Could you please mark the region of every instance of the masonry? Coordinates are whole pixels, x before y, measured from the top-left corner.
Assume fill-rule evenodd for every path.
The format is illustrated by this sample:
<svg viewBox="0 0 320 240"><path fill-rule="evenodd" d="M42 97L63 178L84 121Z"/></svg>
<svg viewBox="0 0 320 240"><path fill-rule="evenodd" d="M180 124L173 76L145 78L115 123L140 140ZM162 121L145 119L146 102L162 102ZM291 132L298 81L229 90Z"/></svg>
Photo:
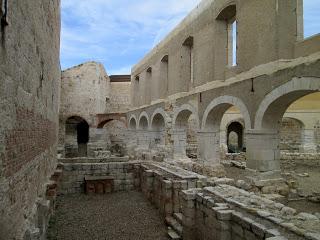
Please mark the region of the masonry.
<svg viewBox="0 0 320 240"><path fill-rule="evenodd" d="M49 219L54 211L57 197L69 194L107 194L120 191L140 191L158 210L164 221L169 227L168 234L173 239L202 240L261 239L275 240L290 239L320 239L320 215L296 210L280 202L292 200L298 201L310 199L318 204L320 200L320 193L314 191L313 195L300 194L290 172L282 172L281 166L303 166L317 169L319 165L320 34L307 38L303 38L303 0L280 1L260 0L206 0L201 2L167 37L132 68L132 75L109 76L101 62L87 62L61 72L59 59L60 37L60 1L13 1L1 9L0 91L0 239L45 239ZM245 170L233 178L227 178L229 162Z"/></svg>
<svg viewBox="0 0 320 240"><path fill-rule="evenodd" d="M46 230L47 216L50 207L46 197L46 186L55 170L57 163L56 156L58 133L58 110L60 94L60 81L61 75L59 58L60 40L60 1L44 1L33 0L29 1L14 1L8 6L6 18L8 25L2 25L0 54L1 58L0 69L1 74L0 89L0 194L0 239L28 239L32 236L43 236ZM21 21L22 16L30 15L34 17L23 17L24 21ZM32 9L32 13L25 10Z"/></svg>

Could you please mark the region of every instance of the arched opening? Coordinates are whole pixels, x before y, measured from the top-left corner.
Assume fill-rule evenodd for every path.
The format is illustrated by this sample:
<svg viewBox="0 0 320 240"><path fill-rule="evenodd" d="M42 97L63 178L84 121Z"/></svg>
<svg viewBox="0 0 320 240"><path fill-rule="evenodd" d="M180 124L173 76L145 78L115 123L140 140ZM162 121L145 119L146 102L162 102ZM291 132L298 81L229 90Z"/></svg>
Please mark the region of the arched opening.
<svg viewBox="0 0 320 240"><path fill-rule="evenodd" d="M270 92L261 103L255 117L255 129L248 134L247 141L247 152L248 162L247 166L260 172L280 172L281 145L280 136L282 121L285 111L287 117L299 118L303 117L312 116L320 109L320 100L318 92L320 88L320 82L319 78L312 78L305 77L301 78L295 78ZM303 139L302 139L304 151L312 152L316 152L317 146L316 148L315 132L313 127L318 116L310 118L314 119L307 125L303 131Z"/></svg>
<svg viewBox="0 0 320 240"><path fill-rule="evenodd" d="M174 157L182 159L193 158L197 158L197 149L198 145L197 138L197 134L199 127L199 122L197 114L193 107L189 105L184 105L176 111L173 122L174 124L173 134L174 146Z"/></svg>
<svg viewBox="0 0 320 240"><path fill-rule="evenodd" d="M151 128L152 131L154 136L153 137L153 145L157 146L158 145L164 145L165 143L164 135L165 125L165 120L162 114L160 113L156 113L152 119Z"/></svg>
<svg viewBox="0 0 320 240"><path fill-rule="evenodd" d="M190 36L183 42L182 47L182 52L181 59L182 63L181 68L183 68L181 72L183 74L182 78L186 81L184 85L185 87L184 91L188 91L192 88L194 87L194 76L193 72L194 68L194 55L193 50L194 40L193 36Z"/></svg>
<svg viewBox="0 0 320 240"><path fill-rule="evenodd" d="M87 122L82 118L77 116L73 116L73 117L68 118L66 122L66 128L65 151L66 157L80 157L87 156L87 144L89 141L89 126Z"/></svg>
<svg viewBox="0 0 320 240"><path fill-rule="evenodd" d="M145 84L145 88L144 92L145 100L144 104L147 105L151 103L152 95L151 97L152 91L151 93L152 87L151 89L152 85L153 77L152 67L149 67L146 69L144 83Z"/></svg>
<svg viewBox="0 0 320 240"><path fill-rule="evenodd" d="M166 55L161 59L160 66L160 80L158 84L158 86L160 94L159 94L161 99L164 99L167 95L169 91L169 86L168 82L169 76L169 57L170 56Z"/></svg>
<svg viewBox="0 0 320 240"><path fill-rule="evenodd" d="M199 154L201 159L212 164L220 164L221 156L226 157L226 153L228 152L228 148L230 137L230 133L232 133L234 145L236 145L236 152L239 152L244 149L244 126L251 126L251 120L247 108L240 98L229 96L224 96L214 99L208 106L204 114L202 122L202 129L199 135L200 144L199 142ZM236 119L244 119L244 124L243 125L236 121ZM233 151L235 151L235 147L233 147Z"/></svg>
<svg viewBox="0 0 320 240"><path fill-rule="evenodd" d="M132 130L136 130L137 126L136 119L132 117L129 122L129 129Z"/></svg>
<svg viewBox="0 0 320 240"><path fill-rule="evenodd" d="M149 134L150 134L148 130L149 130L149 123L148 116L145 112L140 115L138 128L137 133L138 136L137 143L140 147L147 148L149 148L150 142L150 138Z"/></svg>
<svg viewBox="0 0 320 240"><path fill-rule="evenodd" d="M238 122L233 122L229 124L227 128L227 140L228 152L231 153L238 153L243 151L243 138L244 128L242 124Z"/></svg>
<svg viewBox="0 0 320 240"><path fill-rule="evenodd" d="M237 64L237 47L238 49L237 41L238 37L237 28L238 28L237 23L237 9L235 4L233 4L226 7L218 14L217 19L219 21L223 24L221 24L222 31L221 38L226 39L227 39L226 44L227 42L226 50L227 50L226 54L227 64L229 67L236 66Z"/></svg>
<svg viewBox="0 0 320 240"><path fill-rule="evenodd" d="M147 117L143 116L140 118L139 125L139 129L142 130L147 130L148 128L148 121Z"/></svg>

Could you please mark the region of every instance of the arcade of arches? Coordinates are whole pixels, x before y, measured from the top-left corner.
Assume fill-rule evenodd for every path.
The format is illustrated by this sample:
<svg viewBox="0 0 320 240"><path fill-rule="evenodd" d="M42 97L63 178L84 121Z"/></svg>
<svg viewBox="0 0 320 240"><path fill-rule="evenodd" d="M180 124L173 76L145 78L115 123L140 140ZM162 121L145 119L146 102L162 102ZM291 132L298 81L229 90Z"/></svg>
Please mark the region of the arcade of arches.
<svg viewBox="0 0 320 240"><path fill-rule="evenodd" d="M61 200L70 197L78 203L83 199L95 199L86 203L84 211L75 212L72 203L66 213L76 227L69 239L82 239L80 230L91 231L87 239L125 239L122 233L139 224L152 218L139 202L125 201L113 201L118 208L114 216L108 216L109 199L99 195L125 192L127 198L133 190L152 203L159 215L158 221L133 230L135 234L145 233L146 239L154 239L155 225L162 221L168 226L161 229L169 239L198 240L304 240L320 240L320 153L320 34L304 37L305 18L304 7L310 0L204 0L152 50L132 67L131 74L109 76L101 63L90 61L61 71L60 58L60 1L13 1L1 0L0 133L0 239L46 240L49 220ZM59 222L61 228L71 226L62 215ZM119 222L118 214L137 225ZM92 214L92 204L96 204L97 214ZM128 216L133 207L137 216ZM86 224L76 222L80 215ZM120 202L131 208L121 208ZM49 224L54 227L55 219ZM112 231L118 236L113 238Z"/></svg>

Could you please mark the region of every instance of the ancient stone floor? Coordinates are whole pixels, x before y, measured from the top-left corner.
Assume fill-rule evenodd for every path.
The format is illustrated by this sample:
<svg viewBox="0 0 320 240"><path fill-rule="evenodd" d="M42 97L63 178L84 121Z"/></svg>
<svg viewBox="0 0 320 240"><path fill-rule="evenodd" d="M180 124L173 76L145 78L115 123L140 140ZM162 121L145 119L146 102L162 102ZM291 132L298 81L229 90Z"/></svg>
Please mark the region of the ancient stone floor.
<svg viewBox="0 0 320 240"><path fill-rule="evenodd" d="M51 219L48 234L48 240L109 240L136 240L140 239L149 240L167 240L167 229L157 210L147 201L141 193L137 192L123 192L106 195L72 195L59 197L57 204L57 209L55 214Z"/></svg>
<svg viewBox="0 0 320 240"><path fill-rule="evenodd" d="M315 193L320 194L320 184L318 183L320 178L320 167L316 167L302 166L301 165L295 166L289 166L291 165L283 166L282 164L282 172L284 175L289 173L294 179L297 183L297 188L299 193L297 198L299 199L301 196L301 200L295 201L289 201L289 203L286 199L283 203L295 209L299 212L306 212L314 214L316 213L320 214L320 202L314 202L308 201L303 199L303 195L304 196L310 195ZM226 167L227 177L232 178L236 180L245 180L245 170L234 167Z"/></svg>

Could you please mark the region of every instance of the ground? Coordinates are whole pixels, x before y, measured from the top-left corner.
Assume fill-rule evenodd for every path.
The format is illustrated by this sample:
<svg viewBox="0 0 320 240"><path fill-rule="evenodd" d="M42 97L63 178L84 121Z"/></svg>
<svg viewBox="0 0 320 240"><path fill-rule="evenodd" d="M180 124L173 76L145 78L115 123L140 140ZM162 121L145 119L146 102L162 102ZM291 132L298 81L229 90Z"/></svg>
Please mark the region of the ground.
<svg viewBox="0 0 320 240"><path fill-rule="evenodd" d="M100 240L136 240L140 239L147 240L167 240L167 229L157 210L148 202L140 192L123 192L105 195L86 195L82 194L63 196L58 197L56 213L51 219L48 234L48 240Z"/></svg>
<svg viewBox="0 0 320 240"><path fill-rule="evenodd" d="M320 168L316 167L311 167L298 165L294 166L286 165L287 166L282 165L282 173L289 173L293 176L297 182L297 188L302 190L304 195L309 195L313 192L320 192L320 186L319 182L320 176ZM317 213L316 212L320 213L320 203L316 203L305 200L301 200L297 201L292 201L286 202L286 205L296 209L299 212ZM239 168L233 167L226 167L227 178L232 178L236 180L246 180L246 175L245 170ZM306 174L308 175L305 178L300 176Z"/></svg>

